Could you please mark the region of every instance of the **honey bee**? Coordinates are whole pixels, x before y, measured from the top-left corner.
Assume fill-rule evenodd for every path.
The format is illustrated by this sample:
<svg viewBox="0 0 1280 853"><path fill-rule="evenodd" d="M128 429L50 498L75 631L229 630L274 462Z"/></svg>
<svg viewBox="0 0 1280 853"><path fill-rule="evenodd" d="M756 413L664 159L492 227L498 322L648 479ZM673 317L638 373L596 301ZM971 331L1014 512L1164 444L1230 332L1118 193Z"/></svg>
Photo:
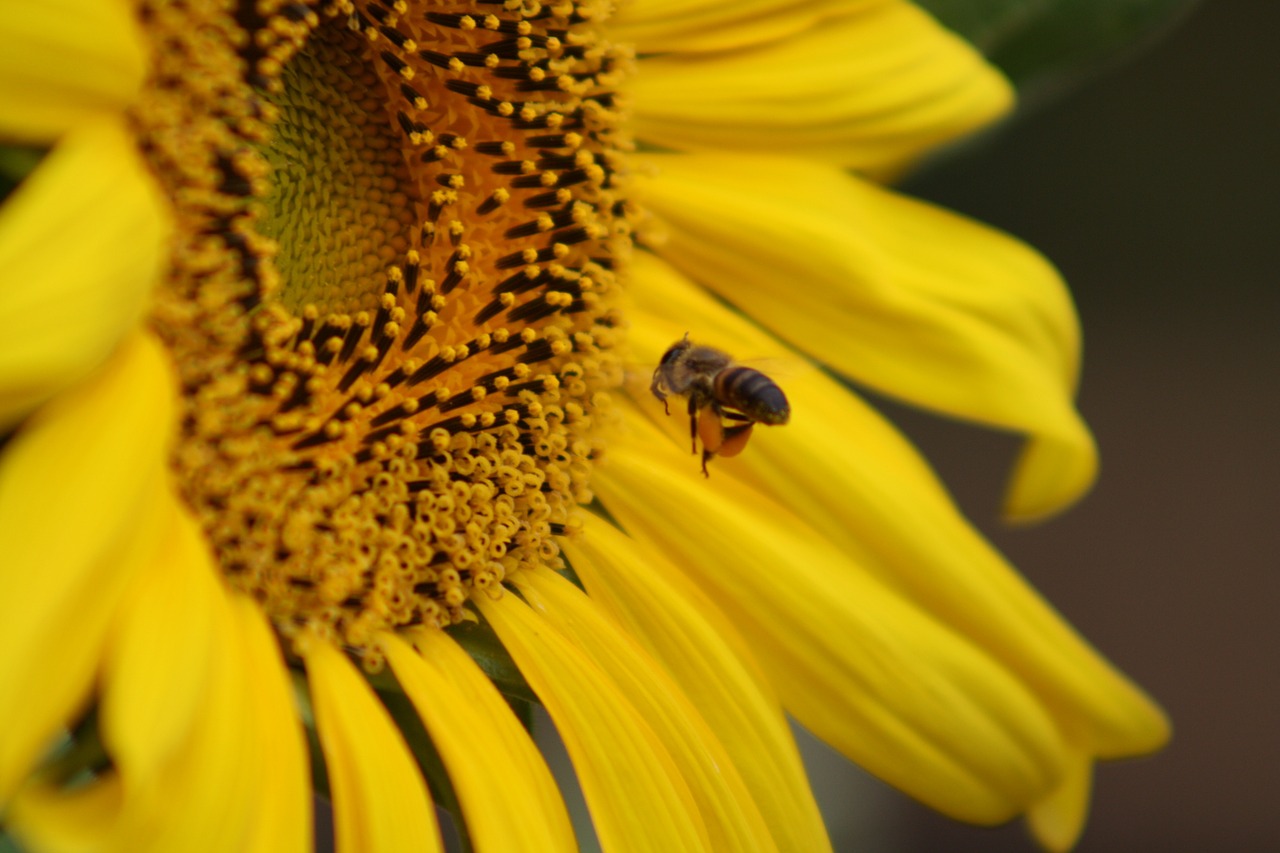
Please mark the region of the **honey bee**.
<svg viewBox="0 0 1280 853"><path fill-rule="evenodd" d="M765 374L752 368L736 364L728 354L710 347L694 344L687 334L666 350L653 374L650 389L669 415L668 395L688 397L692 451L698 453L698 439L702 441L702 472L708 477L707 463L714 456L733 457L744 449L755 424L777 425L786 424L790 416L789 403L781 388Z"/></svg>

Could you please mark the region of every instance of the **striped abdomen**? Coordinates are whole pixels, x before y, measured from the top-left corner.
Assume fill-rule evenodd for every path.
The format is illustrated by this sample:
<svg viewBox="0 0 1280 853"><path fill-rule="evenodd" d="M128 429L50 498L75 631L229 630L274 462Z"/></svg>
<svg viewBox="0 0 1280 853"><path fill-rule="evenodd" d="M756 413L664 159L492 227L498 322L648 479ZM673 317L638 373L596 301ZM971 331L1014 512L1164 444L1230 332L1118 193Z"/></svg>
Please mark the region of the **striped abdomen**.
<svg viewBox="0 0 1280 853"><path fill-rule="evenodd" d="M716 401L722 406L741 412L753 421L771 425L785 424L789 419L790 412L788 400L780 387L760 371L745 366L731 366L719 372L714 379L713 388Z"/></svg>

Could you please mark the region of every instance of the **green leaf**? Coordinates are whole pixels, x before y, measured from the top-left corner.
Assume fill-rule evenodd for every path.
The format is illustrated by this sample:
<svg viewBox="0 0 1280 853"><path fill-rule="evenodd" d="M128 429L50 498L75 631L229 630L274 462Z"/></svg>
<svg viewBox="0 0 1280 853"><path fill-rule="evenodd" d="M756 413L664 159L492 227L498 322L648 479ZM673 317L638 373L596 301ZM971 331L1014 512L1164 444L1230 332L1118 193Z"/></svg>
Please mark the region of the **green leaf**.
<svg viewBox="0 0 1280 853"><path fill-rule="evenodd" d="M1038 93L1070 84L1108 61L1146 43L1188 11L1195 0L918 0L919 4L936 16L943 24L969 40L1012 79L1020 91L1032 89Z"/></svg>

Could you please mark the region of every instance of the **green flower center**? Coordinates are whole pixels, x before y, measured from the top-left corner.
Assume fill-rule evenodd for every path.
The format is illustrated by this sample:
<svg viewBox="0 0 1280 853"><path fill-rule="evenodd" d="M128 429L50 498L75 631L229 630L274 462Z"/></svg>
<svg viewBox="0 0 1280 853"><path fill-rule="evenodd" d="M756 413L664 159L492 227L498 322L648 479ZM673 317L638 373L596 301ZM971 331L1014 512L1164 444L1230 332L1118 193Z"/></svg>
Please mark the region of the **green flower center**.
<svg viewBox="0 0 1280 853"><path fill-rule="evenodd" d="M229 582L257 598L285 638L316 633L362 653L369 668L380 666L374 633L409 625L446 626L468 617L467 598L524 566L558 561L555 536L572 529L600 448L595 429L621 372L617 356L616 261L630 234L619 123L612 93L627 59L600 37L596 4L439 6L432 4L334 4L316 9L259 3L253 24L213 4L180 15L159 0L142 11L159 43L152 82L134 117L141 143L174 202L180 237L152 319L178 366L184 397L182 431L172 460L184 498L197 515Z"/></svg>

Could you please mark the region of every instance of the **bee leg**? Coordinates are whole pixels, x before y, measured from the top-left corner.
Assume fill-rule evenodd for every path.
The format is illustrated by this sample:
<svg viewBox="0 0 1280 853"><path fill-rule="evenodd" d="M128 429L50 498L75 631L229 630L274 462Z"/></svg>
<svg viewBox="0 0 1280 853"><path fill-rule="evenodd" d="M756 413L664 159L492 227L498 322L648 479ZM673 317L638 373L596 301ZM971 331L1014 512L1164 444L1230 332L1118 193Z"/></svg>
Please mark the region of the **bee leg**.
<svg viewBox="0 0 1280 853"><path fill-rule="evenodd" d="M713 407L707 407L700 411L697 422L697 435L701 439L705 452L713 455L719 452L724 439L725 434L720 412Z"/></svg>
<svg viewBox="0 0 1280 853"><path fill-rule="evenodd" d="M702 410L698 420L698 431L703 443L702 468L704 475L709 477L707 463L715 456L733 457L739 454L745 447L749 439L755 422L744 415L734 412L727 412L713 406ZM736 422L736 425L726 426L725 421Z"/></svg>
<svg viewBox="0 0 1280 853"><path fill-rule="evenodd" d="M688 412L690 420L691 452L697 454L697 442L699 429L698 424L699 420L698 413L698 403L696 395L690 395L688 402Z"/></svg>
<svg viewBox="0 0 1280 853"><path fill-rule="evenodd" d="M710 447L718 455L729 457L737 455L745 448L755 422L745 414L736 411L723 409L718 412L713 440L709 441L706 433L703 434L704 444Z"/></svg>
<svg viewBox="0 0 1280 853"><path fill-rule="evenodd" d="M725 428L722 443L716 452L720 455L726 457L736 456L744 450L751 435L754 422L749 421L744 424Z"/></svg>
<svg viewBox="0 0 1280 853"><path fill-rule="evenodd" d="M666 391L663 383L661 379L660 371L655 371L650 386L650 391L659 401L663 402L666 415L670 414Z"/></svg>

